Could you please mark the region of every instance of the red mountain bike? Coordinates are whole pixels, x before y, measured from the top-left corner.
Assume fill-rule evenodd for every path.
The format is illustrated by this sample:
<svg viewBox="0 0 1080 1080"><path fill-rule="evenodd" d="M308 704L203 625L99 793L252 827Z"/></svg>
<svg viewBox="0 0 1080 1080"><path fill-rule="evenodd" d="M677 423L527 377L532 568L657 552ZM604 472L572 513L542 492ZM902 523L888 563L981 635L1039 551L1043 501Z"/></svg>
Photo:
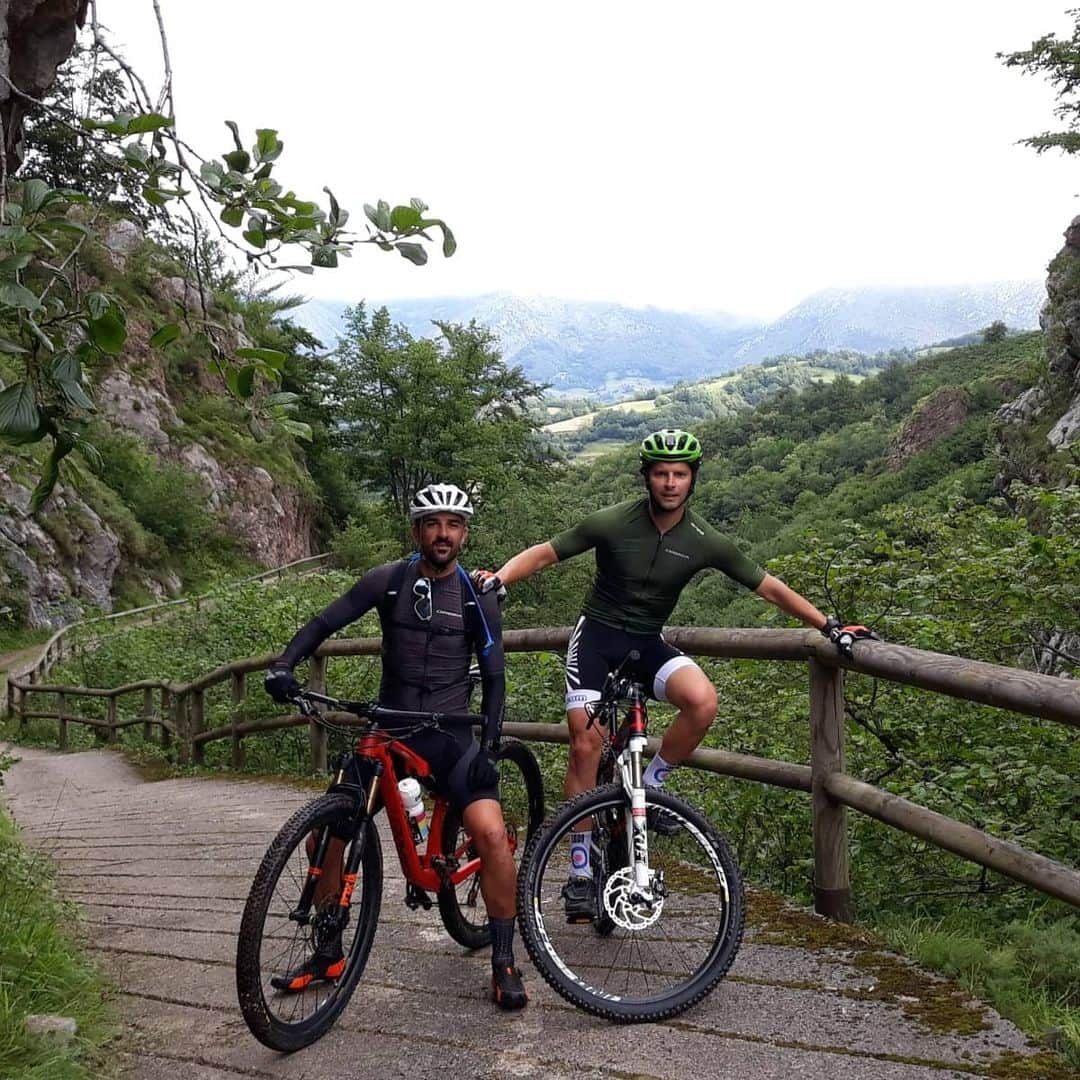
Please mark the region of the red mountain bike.
<svg viewBox="0 0 1080 1080"><path fill-rule="evenodd" d="M482 723L484 718L470 714L410 712L387 709L374 703L343 701L305 690L295 700L302 714L322 719L315 702L365 721L353 751L342 754L335 763L336 774L326 793L295 812L272 842L257 872L242 917L236 960L237 990L242 1013L255 1038L276 1051L295 1051L323 1036L347 1004L367 963L381 906L383 874L381 844L374 817L383 805L406 883L405 904L430 909L434 893L444 926L453 939L470 950L490 945L490 931L479 890L479 860L457 812L435 791L428 764L399 740L427 728ZM521 743L504 739L497 755L502 806L512 850L523 847L544 816L541 772L531 752ZM335 981L314 981L300 991L275 991L270 979L290 970L340 933L345 965ZM397 785L409 775L435 796L425 852L419 850ZM341 889L330 901L315 902L320 878L331 870L340 871ZM341 866L332 868L326 860L341 850ZM394 724L394 734L379 729L380 722Z"/></svg>
<svg viewBox="0 0 1080 1080"><path fill-rule="evenodd" d="M668 1019L704 998L726 974L741 942L744 918L744 892L740 873L727 844L702 813L667 791L646 787L642 781L647 728L646 693L640 684L621 674L624 665L638 658L632 651L607 679L600 700L588 706L591 719L602 724L608 734L599 769L598 786L571 799L546 820L524 851L518 879L518 911L520 930L530 956L545 980L568 1001L595 1015L622 1022L646 1022ZM572 866L572 836L589 824L595 914L591 923L568 922L561 893ZM621 726L618 713L625 704Z"/></svg>

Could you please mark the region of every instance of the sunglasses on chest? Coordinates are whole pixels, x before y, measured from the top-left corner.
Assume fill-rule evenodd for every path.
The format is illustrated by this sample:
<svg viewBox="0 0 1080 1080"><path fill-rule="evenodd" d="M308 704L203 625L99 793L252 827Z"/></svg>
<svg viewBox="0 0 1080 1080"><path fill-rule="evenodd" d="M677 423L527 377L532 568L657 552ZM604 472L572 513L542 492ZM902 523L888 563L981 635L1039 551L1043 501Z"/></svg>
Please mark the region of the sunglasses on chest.
<svg viewBox="0 0 1080 1080"><path fill-rule="evenodd" d="M432 594L432 582L426 577L418 577L413 585L414 611L418 619L425 622L430 621L433 613Z"/></svg>

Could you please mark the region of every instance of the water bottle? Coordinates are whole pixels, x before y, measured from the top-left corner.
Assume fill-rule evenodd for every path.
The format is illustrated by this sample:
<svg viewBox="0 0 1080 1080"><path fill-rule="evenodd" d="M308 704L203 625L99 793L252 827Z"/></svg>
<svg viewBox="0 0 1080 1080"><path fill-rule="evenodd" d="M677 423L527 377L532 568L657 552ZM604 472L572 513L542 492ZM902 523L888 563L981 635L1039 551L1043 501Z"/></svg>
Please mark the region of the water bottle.
<svg viewBox="0 0 1080 1080"><path fill-rule="evenodd" d="M398 787L404 807L409 817L414 839L417 844L421 844L426 840L428 833L428 824L426 818L426 808L423 801L421 784L412 776L399 781Z"/></svg>

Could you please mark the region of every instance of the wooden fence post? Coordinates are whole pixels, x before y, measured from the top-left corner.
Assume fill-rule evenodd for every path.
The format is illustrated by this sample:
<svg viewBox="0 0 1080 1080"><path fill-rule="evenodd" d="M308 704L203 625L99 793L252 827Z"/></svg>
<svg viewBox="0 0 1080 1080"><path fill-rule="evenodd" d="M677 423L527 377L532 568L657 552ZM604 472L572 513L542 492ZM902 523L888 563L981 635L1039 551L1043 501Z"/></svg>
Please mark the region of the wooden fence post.
<svg viewBox="0 0 1080 1080"><path fill-rule="evenodd" d="M154 715L153 700L153 689L148 687L143 689L143 705L142 709L143 721L143 737L144 741L149 741L152 736L152 720Z"/></svg>
<svg viewBox="0 0 1080 1080"><path fill-rule="evenodd" d="M841 669L827 666L810 659L810 687L811 751L815 912L845 922L851 921L846 807L831 798L824 787L828 774L844 771L843 673Z"/></svg>
<svg viewBox="0 0 1080 1080"><path fill-rule="evenodd" d="M162 723L161 738L161 747L164 751L170 748L172 740L172 734L168 726L166 726L166 720L173 719L171 693L167 687L161 687L160 714Z"/></svg>
<svg viewBox="0 0 1080 1080"><path fill-rule="evenodd" d="M191 756L194 763L201 766L204 762L205 743L194 743L194 736L205 729L204 717L205 711L205 689L199 689L192 692L190 696L188 733L187 737L191 742Z"/></svg>
<svg viewBox="0 0 1080 1080"><path fill-rule="evenodd" d="M16 714L17 695L17 691L13 683L13 677L9 672L6 677L7 709L7 716L12 719Z"/></svg>
<svg viewBox="0 0 1080 1080"><path fill-rule="evenodd" d="M25 715L27 694L27 690L16 690L16 695L18 723L18 729L20 736L24 733L26 721Z"/></svg>
<svg viewBox="0 0 1080 1080"><path fill-rule="evenodd" d="M231 676L231 712L230 716L232 731L232 768L239 770L243 768L244 762L244 748L242 738L236 731L241 718L241 709L246 695L246 676L244 672L233 672Z"/></svg>
<svg viewBox="0 0 1080 1080"><path fill-rule="evenodd" d="M187 721L188 707L187 694L177 693L174 698L173 707L177 744L177 763L183 765L190 764L192 749Z"/></svg>
<svg viewBox="0 0 1080 1080"><path fill-rule="evenodd" d="M316 773L324 773L327 769L328 745L326 729L313 720L309 720L309 736L312 771ZM315 692L325 694L327 660L326 656L313 656L310 661L309 678L309 688Z"/></svg>
<svg viewBox="0 0 1080 1080"><path fill-rule="evenodd" d="M108 728L106 732L106 741L111 744L116 742L117 738L117 730L116 726L117 718L117 697L114 695L108 698L107 711L107 718Z"/></svg>
<svg viewBox="0 0 1080 1080"><path fill-rule="evenodd" d="M68 722L65 717L66 713L66 705L67 699L65 694L59 693L57 696L57 710L60 716L58 723L58 735L59 749L65 752L69 747L69 737Z"/></svg>

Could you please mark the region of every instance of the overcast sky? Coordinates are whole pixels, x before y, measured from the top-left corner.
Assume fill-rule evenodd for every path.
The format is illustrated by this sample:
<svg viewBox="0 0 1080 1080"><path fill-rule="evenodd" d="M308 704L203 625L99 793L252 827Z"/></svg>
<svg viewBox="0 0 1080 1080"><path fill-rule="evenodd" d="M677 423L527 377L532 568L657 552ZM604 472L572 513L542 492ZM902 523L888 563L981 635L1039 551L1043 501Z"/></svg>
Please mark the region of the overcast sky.
<svg viewBox="0 0 1080 1080"><path fill-rule="evenodd" d="M1026 47L1044 32L1067 33L1066 0L910 0L903 4L792 0L738 4L669 1L428 2L162 0L173 64L179 131L206 154L232 148L223 120L278 129L285 143L280 178L308 198L328 184L360 225L363 203L421 196L455 228L460 251L417 269L396 256L362 248L338 271L322 271L297 283L308 295L346 299L509 292L775 316L820 288L864 284L922 284L1041 278L1078 203L1080 161L1036 155L1015 140L1053 127L1051 91L1045 82L1003 67L994 54ZM135 64L154 79L161 66L151 0L99 0L100 17Z"/></svg>

